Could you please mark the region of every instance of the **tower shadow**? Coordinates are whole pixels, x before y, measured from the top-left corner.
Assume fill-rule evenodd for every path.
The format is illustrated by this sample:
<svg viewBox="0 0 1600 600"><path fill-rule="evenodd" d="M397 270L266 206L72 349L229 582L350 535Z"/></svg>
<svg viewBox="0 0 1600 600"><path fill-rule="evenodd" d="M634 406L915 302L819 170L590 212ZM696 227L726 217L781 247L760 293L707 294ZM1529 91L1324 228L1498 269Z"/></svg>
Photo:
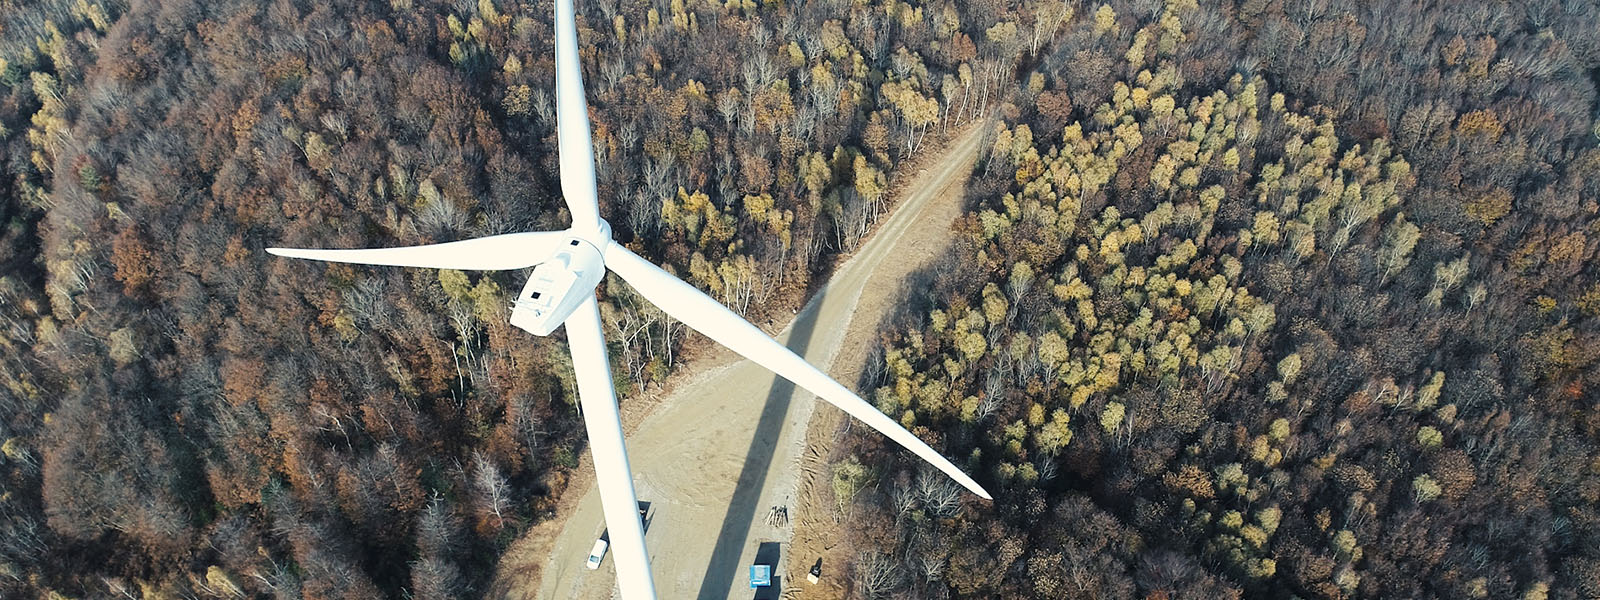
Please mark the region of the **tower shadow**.
<svg viewBox="0 0 1600 600"><path fill-rule="evenodd" d="M775 375L727 510L706 572L703 577L697 597L701 600L719 600L724 598L744 565L737 562L748 539L750 527L756 516L760 498L796 387L787 380ZM816 327L826 289L819 291L793 323L786 346L803 358Z"/></svg>

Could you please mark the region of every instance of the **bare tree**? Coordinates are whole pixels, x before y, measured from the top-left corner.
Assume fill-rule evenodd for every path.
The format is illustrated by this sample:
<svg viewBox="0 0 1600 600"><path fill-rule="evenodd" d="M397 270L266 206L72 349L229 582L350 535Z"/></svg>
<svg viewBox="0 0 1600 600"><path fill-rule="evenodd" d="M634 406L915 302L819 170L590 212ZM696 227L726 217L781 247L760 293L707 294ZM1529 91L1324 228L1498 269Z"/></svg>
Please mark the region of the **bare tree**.
<svg viewBox="0 0 1600 600"><path fill-rule="evenodd" d="M672 192L672 176L675 166L676 158L669 152L662 159L658 160L646 157L644 167L644 179L646 188L652 196L658 199L668 197Z"/></svg>
<svg viewBox="0 0 1600 600"><path fill-rule="evenodd" d="M943 518L952 518L960 514L962 506L960 501L962 490L948 478L937 472L921 470L916 479L916 491L921 502L928 511L936 516Z"/></svg>
<svg viewBox="0 0 1600 600"><path fill-rule="evenodd" d="M436 491L429 503L419 515L416 527L417 544L419 552L425 556L449 553L455 544L456 519L443 497Z"/></svg>
<svg viewBox="0 0 1600 600"><path fill-rule="evenodd" d="M818 121L818 109L812 106L801 106L796 112L794 124L794 136L801 139L808 139Z"/></svg>
<svg viewBox="0 0 1600 600"><path fill-rule="evenodd" d="M1000 395L986 395L980 400L976 415L976 420L981 421L991 415L999 408L1002 398Z"/></svg>
<svg viewBox="0 0 1600 600"><path fill-rule="evenodd" d="M753 98L758 92L765 88L761 78L761 72L752 59L744 62L741 68L741 72L743 85L743 89L749 91L746 95L747 103L749 98ZM758 54L755 56L764 56L764 54Z"/></svg>
<svg viewBox="0 0 1600 600"><path fill-rule="evenodd" d="M1054 457L1044 457L1039 463L1037 467L1040 481L1047 482L1052 480L1057 476L1059 468L1059 464Z"/></svg>
<svg viewBox="0 0 1600 600"><path fill-rule="evenodd" d="M352 286L341 293L344 307L355 317L357 325L377 325L389 321L389 307L385 294L384 280L374 277L367 277L359 280Z"/></svg>
<svg viewBox="0 0 1600 600"><path fill-rule="evenodd" d="M618 139L622 144L624 150L631 150L639 143L641 136L636 122L630 121L620 128L618 132Z"/></svg>
<svg viewBox="0 0 1600 600"><path fill-rule="evenodd" d="M617 86L627 73L627 65L624 59L619 56L617 60L604 62L601 67L601 74L604 81L606 92L611 92L615 90Z"/></svg>
<svg viewBox="0 0 1600 600"><path fill-rule="evenodd" d="M747 96L746 109L739 114L739 131L746 137L753 135L756 128L756 123L755 112L750 109L748 99L754 96Z"/></svg>
<svg viewBox="0 0 1600 600"><path fill-rule="evenodd" d="M549 125L552 121L554 117L554 107L549 92L542 88L534 88L531 95L533 109L541 124Z"/></svg>
<svg viewBox="0 0 1600 600"><path fill-rule="evenodd" d="M716 109L720 115L724 118L726 126L731 127L740 110L740 104L739 99L734 93L725 93L718 96Z"/></svg>
<svg viewBox="0 0 1600 600"><path fill-rule="evenodd" d="M878 551L867 551L858 556L856 563L856 572L857 592L863 597L871 599L879 599L887 597L903 584L904 575L899 564L888 556Z"/></svg>
<svg viewBox="0 0 1600 600"><path fill-rule="evenodd" d="M474 453L474 484L481 496L485 510L494 515L499 525L504 526L504 513L509 510L510 496L509 485L497 466L480 451Z"/></svg>
<svg viewBox="0 0 1600 600"><path fill-rule="evenodd" d="M904 484L897 483L891 486L889 495L891 504L895 512L897 528L905 516L917 508L919 493L915 485L908 482Z"/></svg>
<svg viewBox="0 0 1600 600"><path fill-rule="evenodd" d="M769 46L771 38L771 33L767 28L764 22L757 18L752 21L750 32L750 39L752 49L758 52L764 52Z"/></svg>
<svg viewBox="0 0 1600 600"><path fill-rule="evenodd" d="M647 235L653 232L659 224L658 216L661 204L657 197L640 188L628 195L629 202L628 221L631 230L636 235Z"/></svg>
<svg viewBox="0 0 1600 600"><path fill-rule="evenodd" d="M421 559L412 564L411 583L413 597L419 600L440 600L455 598L461 587L460 574L457 568L441 557L429 556Z"/></svg>
<svg viewBox="0 0 1600 600"><path fill-rule="evenodd" d="M761 82L761 89L764 89L778 78L780 71L776 63L773 62L767 52L762 51L755 54L752 58Z"/></svg>
<svg viewBox="0 0 1600 600"><path fill-rule="evenodd" d="M1012 360L1008 354L1000 353L995 366L987 370L984 389L985 397L996 397L1002 395L1006 388L1006 378L1011 369Z"/></svg>
<svg viewBox="0 0 1600 600"><path fill-rule="evenodd" d="M1036 10L1036 16L1030 46L1030 56L1036 56L1041 45L1053 38L1061 23L1071 16L1074 11L1072 0L1063 0L1057 4L1053 2Z"/></svg>
<svg viewBox="0 0 1600 600"><path fill-rule="evenodd" d="M1020 389L1024 388L1029 380L1043 368L1043 362L1039 357L1036 349L1023 353L1014 366L1015 386Z"/></svg>
<svg viewBox="0 0 1600 600"><path fill-rule="evenodd" d="M809 57L819 56L825 50L821 35L820 28L812 27L806 27L797 31L797 39L805 54Z"/></svg>

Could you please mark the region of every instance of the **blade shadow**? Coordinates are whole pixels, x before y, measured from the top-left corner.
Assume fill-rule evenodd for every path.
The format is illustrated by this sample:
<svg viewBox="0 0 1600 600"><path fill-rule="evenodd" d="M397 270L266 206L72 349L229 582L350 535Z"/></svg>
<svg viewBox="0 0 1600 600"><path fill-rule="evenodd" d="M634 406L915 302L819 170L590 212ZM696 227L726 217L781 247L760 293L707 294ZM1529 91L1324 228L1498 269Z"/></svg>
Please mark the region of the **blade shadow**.
<svg viewBox="0 0 1600 600"><path fill-rule="evenodd" d="M762 490L772 465L772 460L781 437L785 419L797 387L786 379L774 375L774 382L770 389L722 524L707 570L702 579L698 600L718 600L726 598L736 576L747 566L738 562L749 537L751 524L755 521ZM803 358L812 338L821 310L824 288L805 305L807 309L794 320L786 346Z"/></svg>

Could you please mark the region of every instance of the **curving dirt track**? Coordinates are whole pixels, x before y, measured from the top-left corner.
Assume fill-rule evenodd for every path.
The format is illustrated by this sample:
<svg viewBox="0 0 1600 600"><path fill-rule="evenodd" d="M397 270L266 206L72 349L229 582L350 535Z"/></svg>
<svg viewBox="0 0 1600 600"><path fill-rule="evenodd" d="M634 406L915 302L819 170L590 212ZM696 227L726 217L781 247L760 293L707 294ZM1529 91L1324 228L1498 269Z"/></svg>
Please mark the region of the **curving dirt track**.
<svg viewBox="0 0 1600 600"><path fill-rule="evenodd" d="M772 506L793 506L801 468L817 468L815 460L801 461L815 399L753 363L732 356L677 384L628 435L629 455L640 500L651 504L646 541L660 598L721 598L749 596L744 572L764 542L781 542L784 554L793 531L788 525L769 525L767 517ZM777 338L815 364L824 365L835 375L855 370L871 343L870 332L895 307L892 295L904 277L947 245L950 224L961 213L961 187L979 150L983 125L970 126L905 183L894 212L797 315ZM490 596L509 598L584 599L613 597L614 575L609 555L597 571L586 570L582 564L592 543L605 529L592 476L580 478L567 494L584 494L562 521L555 540L539 543L525 538L550 535L556 524L534 529L507 554ZM517 570L538 571L538 592L531 589L531 578ZM546 556L531 556L537 549L550 548Z"/></svg>

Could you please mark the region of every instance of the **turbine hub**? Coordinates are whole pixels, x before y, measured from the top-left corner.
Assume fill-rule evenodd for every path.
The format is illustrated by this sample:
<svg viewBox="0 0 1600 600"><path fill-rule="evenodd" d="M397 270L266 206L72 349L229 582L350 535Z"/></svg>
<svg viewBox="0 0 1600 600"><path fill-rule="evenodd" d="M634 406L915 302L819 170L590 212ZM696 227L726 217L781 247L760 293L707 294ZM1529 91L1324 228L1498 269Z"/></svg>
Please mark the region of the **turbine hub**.
<svg viewBox="0 0 1600 600"><path fill-rule="evenodd" d="M583 239L595 247L602 255L612 242L612 228L606 220L598 218L596 223L591 227L585 228L579 223L575 223L569 231L574 235Z"/></svg>

